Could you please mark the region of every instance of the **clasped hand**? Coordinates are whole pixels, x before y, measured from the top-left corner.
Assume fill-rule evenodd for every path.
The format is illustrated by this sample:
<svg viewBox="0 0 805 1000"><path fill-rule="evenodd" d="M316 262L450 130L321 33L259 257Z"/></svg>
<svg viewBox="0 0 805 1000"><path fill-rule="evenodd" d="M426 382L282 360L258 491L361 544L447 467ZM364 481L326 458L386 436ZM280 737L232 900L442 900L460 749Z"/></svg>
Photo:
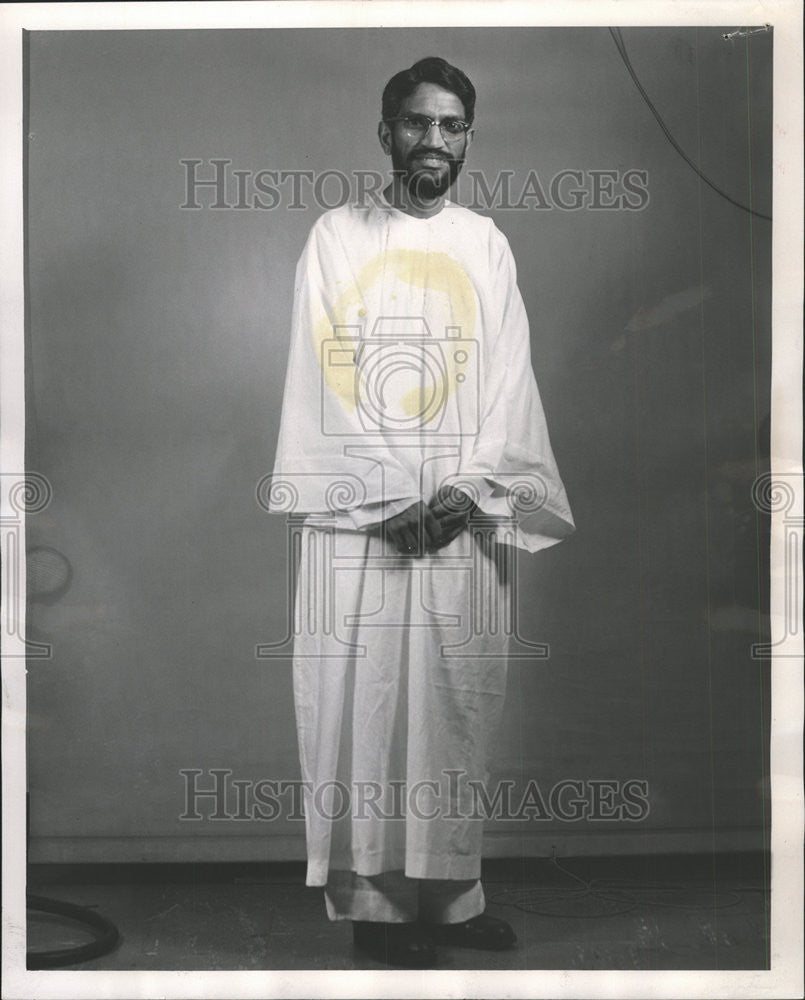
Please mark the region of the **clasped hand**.
<svg viewBox="0 0 805 1000"><path fill-rule="evenodd" d="M451 486L445 486L440 488L427 505L423 501L419 501L397 514L370 529L370 533L383 537L402 554L420 558L426 551L435 551L448 545L466 528L469 519L477 507L467 494Z"/></svg>

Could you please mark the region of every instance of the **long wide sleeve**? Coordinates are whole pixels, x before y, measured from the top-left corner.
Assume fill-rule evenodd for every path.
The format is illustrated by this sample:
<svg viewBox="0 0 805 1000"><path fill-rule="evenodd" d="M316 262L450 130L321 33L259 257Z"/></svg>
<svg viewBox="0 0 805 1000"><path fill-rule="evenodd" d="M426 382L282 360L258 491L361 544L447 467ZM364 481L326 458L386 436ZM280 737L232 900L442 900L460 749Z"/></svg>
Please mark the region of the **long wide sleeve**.
<svg viewBox="0 0 805 1000"><path fill-rule="evenodd" d="M516 266L506 238L496 230L491 262L492 302L497 304L495 321L496 331L487 359L478 434L469 460L462 470L462 476L482 478L484 485L478 492L478 504L486 514L515 518L517 526L516 539L518 546L533 552L557 543L574 531L575 526L567 497L552 450L544 410L532 366L528 318L517 282Z"/></svg>
<svg viewBox="0 0 805 1000"><path fill-rule="evenodd" d="M335 234L320 223L314 226L297 265L290 348L279 436L268 505L273 511L318 514L353 512L354 527L362 527L376 519L377 505L398 501L414 502L419 496L419 483L391 450L367 449L360 446L366 437L354 400L355 353L359 343L347 328L340 329L338 289L343 283L343 263L346 258Z"/></svg>

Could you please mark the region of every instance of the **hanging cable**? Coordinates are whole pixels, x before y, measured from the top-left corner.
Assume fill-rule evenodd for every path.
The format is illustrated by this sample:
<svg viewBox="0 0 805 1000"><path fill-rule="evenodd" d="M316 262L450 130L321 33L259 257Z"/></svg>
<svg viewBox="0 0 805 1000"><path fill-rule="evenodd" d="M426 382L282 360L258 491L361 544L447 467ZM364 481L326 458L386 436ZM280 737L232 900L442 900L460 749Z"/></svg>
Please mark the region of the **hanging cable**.
<svg viewBox="0 0 805 1000"><path fill-rule="evenodd" d="M694 171L708 186L734 206L754 216L769 221L773 220L771 216L760 212L734 199L719 187L703 173L697 164L683 150L670 131L639 80L629 58L620 29L609 27L609 31L621 57L635 85L669 142L677 152Z"/></svg>

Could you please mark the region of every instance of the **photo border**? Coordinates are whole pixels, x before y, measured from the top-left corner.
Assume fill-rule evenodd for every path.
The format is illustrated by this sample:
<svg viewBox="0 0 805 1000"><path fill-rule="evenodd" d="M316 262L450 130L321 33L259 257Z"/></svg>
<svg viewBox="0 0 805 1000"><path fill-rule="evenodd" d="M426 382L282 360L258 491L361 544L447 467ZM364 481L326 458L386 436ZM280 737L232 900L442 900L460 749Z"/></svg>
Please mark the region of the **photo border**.
<svg viewBox="0 0 805 1000"><path fill-rule="evenodd" d="M23 31L129 29L305 28L555 26L645 26L757 24L759 13L774 29L773 199L772 382L771 448L772 478L785 477L795 484L795 506L772 514L771 641L786 637L786 655L772 654L771 782L773 811L771 838L771 970L730 971L580 971L558 970L499 971L209 972L185 971L26 971L25 870L25 724L26 716L25 659L20 636L3 634L3 851L2 940L3 996L16 998L241 997L606 997L784 997L801 995L803 967L802 635L787 636L785 614L786 587L792 584L803 593L801 561L794 581L785 579L785 516L802 526L802 277L803 273L802 10L798 0L767 2L646 3L642 0L576 0L572 2L399 2L279 0L275 2L3 4L0 8L1 175L4 181L0 204L0 315L2 322L0 393L0 465L6 473L24 473L24 405L23 124ZM9 585L4 572L2 600L6 608ZM19 549L24 552L24 518ZM19 590L25 592L24 564Z"/></svg>

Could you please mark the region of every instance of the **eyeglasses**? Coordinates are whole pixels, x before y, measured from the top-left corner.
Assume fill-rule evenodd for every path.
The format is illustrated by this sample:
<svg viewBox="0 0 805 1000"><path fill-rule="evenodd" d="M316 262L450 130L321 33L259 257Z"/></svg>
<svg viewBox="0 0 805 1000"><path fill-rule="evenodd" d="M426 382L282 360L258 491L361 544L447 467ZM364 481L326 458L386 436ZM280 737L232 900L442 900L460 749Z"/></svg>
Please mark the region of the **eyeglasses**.
<svg viewBox="0 0 805 1000"><path fill-rule="evenodd" d="M432 127L438 126L442 137L447 142L457 142L467 134L471 127L471 123L455 118L447 118L440 121L435 120L426 115L412 114L383 120L388 124L399 123L402 127L403 131L412 138L421 139L429 132Z"/></svg>

